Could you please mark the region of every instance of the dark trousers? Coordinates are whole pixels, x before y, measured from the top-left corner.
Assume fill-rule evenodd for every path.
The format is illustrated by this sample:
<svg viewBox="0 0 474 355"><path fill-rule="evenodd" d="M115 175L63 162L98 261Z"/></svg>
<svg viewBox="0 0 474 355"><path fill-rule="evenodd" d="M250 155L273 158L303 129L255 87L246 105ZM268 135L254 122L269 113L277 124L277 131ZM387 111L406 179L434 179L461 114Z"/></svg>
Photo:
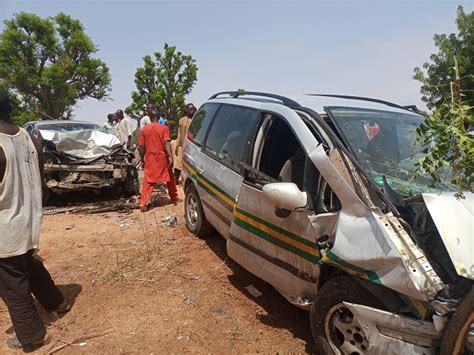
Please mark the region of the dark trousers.
<svg viewBox="0 0 474 355"><path fill-rule="evenodd" d="M45 334L46 330L38 311L33 301L32 293L45 310L50 311L56 310L60 304L64 301L64 297L55 284L42 262L33 256L33 249L25 254L7 258L0 258L0 293L7 306L15 332L21 344L26 345L42 338Z"/></svg>

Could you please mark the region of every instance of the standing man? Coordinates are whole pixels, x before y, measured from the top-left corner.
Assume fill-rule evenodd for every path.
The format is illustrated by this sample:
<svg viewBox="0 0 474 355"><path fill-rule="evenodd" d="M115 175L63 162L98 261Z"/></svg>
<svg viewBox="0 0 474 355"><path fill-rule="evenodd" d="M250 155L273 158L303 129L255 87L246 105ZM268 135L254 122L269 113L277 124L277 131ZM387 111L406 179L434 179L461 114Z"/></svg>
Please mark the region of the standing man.
<svg viewBox="0 0 474 355"><path fill-rule="evenodd" d="M130 118L124 115L123 111L120 108L115 115L118 122L116 129L115 134L120 141L125 145L127 149L132 149L132 123Z"/></svg>
<svg viewBox="0 0 474 355"><path fill-rule="evenodd" d="M114 134L115 132L116 125L115 114L113 113L109 113L107 116L107 121L102 127L102 131L109 134Z"/></svg>
<svg viewBox="0 0 474 355"><path fill-rule="evenodd" d="M146 107L146 111L147 115L143 117L142 118L140 121L140 128L141 130L147 125L151 124L150 115L151 112L156 109L155 105L151 102L148 102Z"/></svg>
<svg viewBox="0 0 474 355"><path fill-rule="evenodd" d="M180 119L179 122L177 141L175 149L175 154L178 155L179 151L179 149L183 147L184 138L186 137L187 131L191 122L192 119L197 110L195 106L191 103L188 103L185 108L185 116Z"/></svg>
<svg viewBox="0 0 474 355"><path fill-rule="evenodd" d="M168 188L169 195L173 203L176 204L178 200L177 188L173 176L171 169L172 165L172 155L170 143L170 133L168 127L157 122L158 114L157 109L150 112L151 124L146 126L142 129L138 144L138 148L141 158L144 163L144 181L143 179L140 201L140 207L142 212L146 211L152 196L155 183L166 183Z"/></svg>
<svg viewBox="0 0 474 355"><path fill-rule="evenodd" d="M0 293L8 309L15 335L7 340L7 345L12 349L34 350L48 343L52 339L47 332L30 293L33 293L37 301L48 311L62 313L67 312L70 307L41 261L33 257L34 250L38 248L39 236L42 219L42 184L43 166L41 145L25 131L10 122L11 108L8 93L0 88L0 231Z"/></svg>

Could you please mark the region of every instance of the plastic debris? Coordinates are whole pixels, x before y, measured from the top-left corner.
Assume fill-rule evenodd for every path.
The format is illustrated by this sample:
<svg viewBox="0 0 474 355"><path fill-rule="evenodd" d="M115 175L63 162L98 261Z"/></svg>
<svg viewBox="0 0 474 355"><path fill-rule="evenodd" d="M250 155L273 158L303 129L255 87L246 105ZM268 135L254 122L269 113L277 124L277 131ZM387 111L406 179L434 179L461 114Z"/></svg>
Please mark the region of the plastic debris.
<svg viewBox="0 0 474 355"><path fill-rule="evenodd" d="M262 296L262 293L253 285L249 285L245 287L245 290L251 295L256 298Z"/></svg>
<svg viewBox="0 0 474 355"><path fill-rule="evenodd" d="M164 226L168 227L173 228L176 226L178 221L176 216L170 215L166 215L162 220L163 223L164 221Z"/></svg>

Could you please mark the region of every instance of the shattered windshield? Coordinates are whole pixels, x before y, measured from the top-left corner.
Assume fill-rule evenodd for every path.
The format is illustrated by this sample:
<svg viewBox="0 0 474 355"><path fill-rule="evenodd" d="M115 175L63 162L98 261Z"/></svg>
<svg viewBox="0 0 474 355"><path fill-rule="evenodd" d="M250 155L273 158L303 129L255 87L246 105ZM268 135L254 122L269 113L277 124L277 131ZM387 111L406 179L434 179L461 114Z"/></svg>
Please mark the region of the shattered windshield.
<svg viewBox="0 0 474 355"><path fill-rule="evenodd" d="M416 140L416 129L424 119L420 116L407 113L394 112L371 109L347 107L327 107L326 109L346 144L370 178L379 186L383 187L383 176L385 176L390 187L403 197L410 197L421 193L445 191L455 191L455 189L447 183L438 184L433 187L429 187L429 178L421 176L414 179L416 164L423 155L423 147ZM443 180L449 182L451 175L451 171L447 169L443 173Z"/></svg>
<svg viewBox="0 0 474 355"><path fill-rule="evenodd" d="M42 124L38 126L39 130L43 131L48 130L57 132L61 132L78 131L92 129L96 129L100 126L90 123L78 123L73 122L69 123L65 123L47 124Z"/></svg>

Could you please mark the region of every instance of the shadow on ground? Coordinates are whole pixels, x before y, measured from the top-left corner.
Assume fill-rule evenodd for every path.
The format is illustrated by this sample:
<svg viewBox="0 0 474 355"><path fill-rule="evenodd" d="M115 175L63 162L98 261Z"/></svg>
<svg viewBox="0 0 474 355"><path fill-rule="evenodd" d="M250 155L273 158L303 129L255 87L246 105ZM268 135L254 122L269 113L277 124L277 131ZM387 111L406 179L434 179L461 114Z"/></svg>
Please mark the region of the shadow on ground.
<svg viewBox="0 0 474 355"><path fill-rule="evenodd" d="M78 284L72 283L73 284L57 285L61 292L69 303L72 309L78 296L82 291L82 286ZM44 310L41 306L37 305L41 316L45 324L49 326L57 320L62 318L66 314L58 314L54 312L48 312Z"/></svg>
<svg viewBox="0 0 474 355"><path fill-rule="evenodd" d="M227 256L225 239L216 233L205 239L205 241L208 246L234 273L228 277L231 284L241 292L248 298L262 307L268 313L264 315L257 314L256 317L260 322L276 328L286 329L292 333L295 338L302 339L305 343L305 349L307 353L315 353L310 327L309 318L309 313L291 304L278 292L269 284L253 275ZM263 295L257 298L250 295L244 288L252 283Z"/></svg>

